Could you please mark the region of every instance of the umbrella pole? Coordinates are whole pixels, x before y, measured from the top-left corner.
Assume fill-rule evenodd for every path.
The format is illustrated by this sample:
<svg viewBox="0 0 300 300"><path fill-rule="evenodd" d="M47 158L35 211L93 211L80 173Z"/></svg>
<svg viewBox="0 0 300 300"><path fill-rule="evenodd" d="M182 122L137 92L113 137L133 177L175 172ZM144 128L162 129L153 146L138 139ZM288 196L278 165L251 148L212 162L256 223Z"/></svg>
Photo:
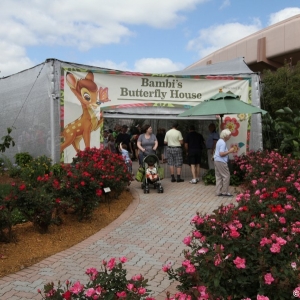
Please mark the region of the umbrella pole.
<svg viewBox="0 0 300 300"><path fill-rule="evenodd" d="M220 126L222 130L222 122L224 114L220 114L221 123Z"/></svg>

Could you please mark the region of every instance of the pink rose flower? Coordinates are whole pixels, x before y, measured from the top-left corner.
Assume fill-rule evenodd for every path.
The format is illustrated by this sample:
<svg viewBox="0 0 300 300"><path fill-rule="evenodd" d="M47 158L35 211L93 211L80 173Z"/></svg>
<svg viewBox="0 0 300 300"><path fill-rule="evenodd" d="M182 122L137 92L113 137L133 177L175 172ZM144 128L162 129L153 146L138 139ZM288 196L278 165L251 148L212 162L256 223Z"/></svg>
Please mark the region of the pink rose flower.
<svg viewBox="0 0 300 300"><path fill-rule="evenodd" d="M86 290L84 294L88 297L91 297L94 293L95 295L95 291L94 288L88 288L90 289Z"/></svg>
<svg viewBox="0 0 300 300"><path fill-rule="evenodd" d="M296 297L300 298L300 286L299 286L293 290L293 295Z"/></svg>
<svg viewBox="0 0 300 300"><path fill-rule="evenodd" d="M134 284L129 283L128 285L127 283L127 289L131 291L132 290L134 289Z"/></svg>
<svg viewBox="0 0 300 300"><path fill-rule="evenodd" d="M281 248L279 244L277 243L273 243L270 249L271 252L274 253L280 253Z"/></svg>
<svg viewBox="0 0 300 300"><path fill-rule="evenodd" d="M233 261L236 266L236 267L240 269L241 268L245 268L246 266L245 264L246 260L237 256L235 260L233 260Z"/></svg>
<svg viewBox="0 0 300 300"><path fill-rule="evenodd" d="M146 293L146 289L142 287L138 288L138 294L141 295L145 294Z"/></svg>
<svg viewBox="0 0 300 300"><path fill-rule="evenodd" d="M198 231L197 230L193 232L193 236L196 238L201 238L202 236L202 234Z"/></svg>
<svg viewBox="0 0 300 300"><path fill-rule="evenodd" d="M197 253L202 254L204 254L208 252L210 250L207 248L201 247L203 248L200 248L197 252Z"/></svg>
<svg viewBox="0 0 300 300"><path fill-rule="evenodd" d="M75 282L73 286L69 289L72 293L77 294L78 294L82 291L84 286L78 281L76 282Z"/></svg>
<svg viewBox="0 0 300 300"><path fill-rule="evenodd" d="M118 298L126 298L127 295L125 291L121 291L123 292L117 292L116 294Z"/></svg>
<svg viewBox="0 0 300 300"><path fill-rule="evenodd" d="M164 272L168 272L171 267L171 263L169 263L165 265L162 267L162 269Z"/></svg>
<svg viewBox="0 0 300 300"><path fill-rule="evenodd" d="M276 240L277 243L282 246L283 245L284 245L288 242L286 240L280 237L277 237Z"/></svg>
<svg viewBox="0 0 300 300"><path fill-rule="evenodd" d="M217 266L220 264L221 264L222 260L219 254L217 254L214 259L214 265Z"/></svg>
<svg viewBox="0 0 300 300"><path fill-rule="evenodd" d="M136 281L140 281L144 279L142 275L140 274L136 275L135 274L132 278L132 280Z"/></svg>
<svg viewBox="0 0 300 300"><path fill-rule="evenodd" d="M272 242L273 241L265 237L261 239L260 244L261 247L265 246L267 244L271 244Z"/></svg>
<svg viewBox="0 0 300 300"><path fill-rule="evenodd" d="M235 230L233 230L230 232L230 236L234 238L236 238L240 236L239 232Z"/></svg>
<svg viewBox="0 0 300 300"><path fill-rule="evenodd" d="M257 300L269 300L269 298L267 296L257 295Z"/></svg>
<svg viewBox="0 0 300 300"><path fill-rule="evenodd" d="M264 275L265 284L266 284L270 285L274 280L274 278L273 278L271 273L268 273Z"/></svg>
<svg viewBox="0 0 300 300"><path fill-rule="evenodd" d="M255 195L260 195L260 190L256 190L255 193Z"/></svg>
<svg viewBox="0 0 300 300"><path fill-rule="evenodd" d="M191 244L192 238L189 236L188 236L184 238L183 243L188 246Z"/></svg>
<svg viewBox="0 0 300 300"><path fill-rule="evenodd" d="M126 257L122 257L118 259L121 261L119 262L123 263L127 262L127 258Z"/></svg>
<svg viewBox="0 0 300 300"><path fill-rule="evenodd" d="M86 274L89 275L89 276L91 280L95 280L98 274L98 272L96 268L91 268L86 270Z"/></svg>
<svg viewBox="0 0 300 300"><path fill-rule="evenodd" d="M286 223L286 219L283 217L279 217L279 221L281 224L285 224Z"/></svg>
<svg viewBox="0 0 300 300"><path fill-rule="evenodd" d="M189 265L186 269L186 273L193 274L196 270L197 269L193 266L195 265L190 264L192 265Z"/></svg>
<svg viewBox="0 0 300 300"><path fill-rule="evenodd" d="M108 270L112 270L115 266L116 262L116 259L115 258L111 258L107 264L107 267L110 269Z"/></svg>

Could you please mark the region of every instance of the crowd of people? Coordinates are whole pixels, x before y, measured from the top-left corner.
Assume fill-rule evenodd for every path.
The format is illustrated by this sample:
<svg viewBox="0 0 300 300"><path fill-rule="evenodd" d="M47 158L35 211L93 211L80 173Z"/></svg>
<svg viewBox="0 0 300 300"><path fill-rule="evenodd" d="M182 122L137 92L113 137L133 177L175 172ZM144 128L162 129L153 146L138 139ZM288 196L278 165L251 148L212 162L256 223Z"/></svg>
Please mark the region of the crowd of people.
<svg viewBox="0 0 300 300"><path fill-rule="evenodd" d="M121 143L122 143L124 149L124 144L127 150L132 161L139 161L139 164L142 165L143 159L149 154L155 154L161 158L161 162L164 163L166 162L166 145L164 144L164 140L166 132L165 128L158 128L157 133L154 135L153 130L150 124L142 125L138 124L130 128L126 125L115 125L113 130L111 129L104 129L103 134L102 140L102 144L103 148L107 148L113 153L117 153L122 154L119 148Z"/></svg>
<svg viewBox="0 0 300 300"><path fill-rule="evenodd" d="M171 182L185 182L181 177L181 173L183 162L183 152L185 149L187 161L191 168L192 178L189 182L196 185L200 180L200 164L203 151L207 151L208 165L209 169L214 169L216 178L216 194L219 196L232 196L228 191L230 179L230 175L228 167L228 155L234 151L234 148L227 149L226 142L230 138L231 134L230 130L226 129L219 135L213 122L208 127L209 134L205 142L202 135L196 129L194 125L189 126L189 132L183 137L178 124L176 121L168 131L163 128L158 128L157 132L155 135L150 124L145 124L142 127L138 124L129 129L127 125L116 125L113 130L109 129L105 129L103 133L103 147L108 149L113 153L118 153L122 155L129 171L132 172L132 161L138 160L140 166L142 166L144 158L149 155L154 154L158 156L162 163L167 163L170 169L171 178Z"/></svg>

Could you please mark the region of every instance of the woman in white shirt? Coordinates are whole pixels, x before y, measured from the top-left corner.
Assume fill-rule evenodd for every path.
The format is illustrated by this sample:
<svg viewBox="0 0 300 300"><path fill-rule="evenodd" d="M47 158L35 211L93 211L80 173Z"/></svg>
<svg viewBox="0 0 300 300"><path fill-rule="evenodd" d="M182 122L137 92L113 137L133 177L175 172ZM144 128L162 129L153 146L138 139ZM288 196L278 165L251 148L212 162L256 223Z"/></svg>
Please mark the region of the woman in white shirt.
<svg viewBox="0 0 300 300"><path fill-rule="evenodd" d="M231 137L231 131L228 129L224 129L221 133L218 141L216 145L214 157L215 172L216 182L216 192L217 196L233 197L233 195L229 193L228 188L229 190L230 178L230 172L228 166L228 162L229 154L234 152L234 146L228 150L226 143Z"/></svg>

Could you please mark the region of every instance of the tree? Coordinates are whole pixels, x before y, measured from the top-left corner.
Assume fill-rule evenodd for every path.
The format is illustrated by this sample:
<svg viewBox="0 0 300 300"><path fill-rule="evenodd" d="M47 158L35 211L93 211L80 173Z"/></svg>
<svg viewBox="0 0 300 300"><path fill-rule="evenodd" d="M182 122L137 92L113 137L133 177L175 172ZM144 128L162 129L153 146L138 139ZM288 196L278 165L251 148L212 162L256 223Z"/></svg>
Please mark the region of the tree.
<svg viewBox="0 0 300 300"><path fill-rule="evenodd" d="M263 79L263 85L262 104L263 109L267 110L272 118L276 118L276 111L284 107L288 107L292 109L300 109L300 61L294 66L289 65L291 64L286 64L282 67L273 72L269 70L265 70L262 77Z"/></svg>

